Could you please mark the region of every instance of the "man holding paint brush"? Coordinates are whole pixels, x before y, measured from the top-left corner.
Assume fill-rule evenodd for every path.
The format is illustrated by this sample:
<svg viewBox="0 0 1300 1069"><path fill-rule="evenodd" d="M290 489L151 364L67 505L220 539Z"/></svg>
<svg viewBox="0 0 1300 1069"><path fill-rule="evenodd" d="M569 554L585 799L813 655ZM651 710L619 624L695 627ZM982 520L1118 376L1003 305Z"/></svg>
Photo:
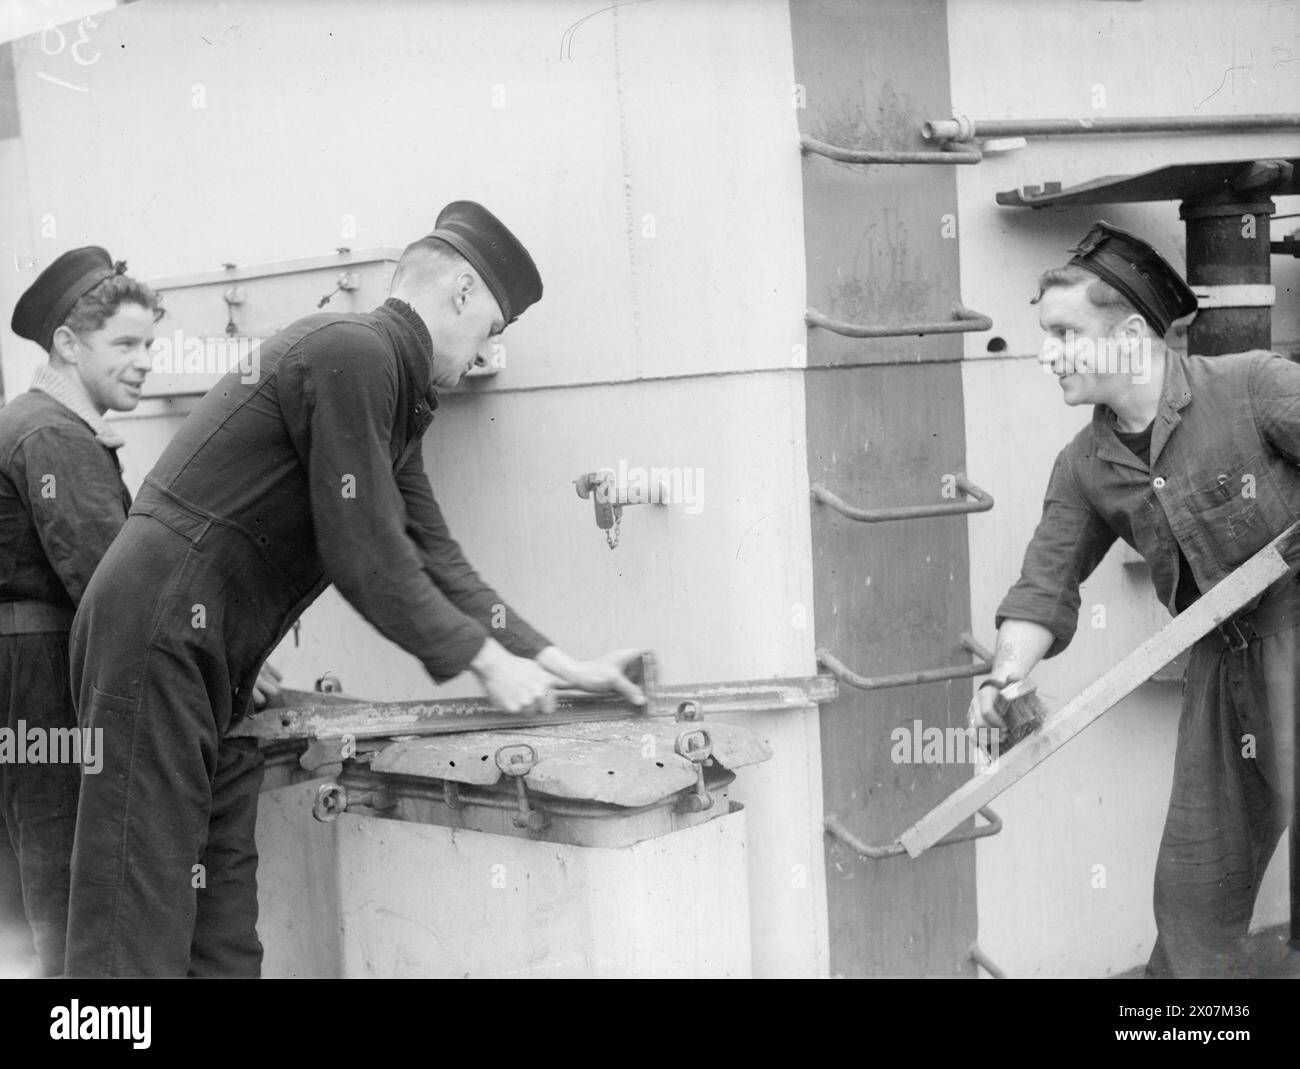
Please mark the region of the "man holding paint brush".
<svg viewBox="0 0 1300 1069"><path fill-rule="evenodd" d="M1195 312L1197 299L1182 278L1145 241L1098 222L1067 264L1040 277L1040 323L1047 336L1040 361L1057 376L1066 405L1093 404L1094 418L1057 457L1045 498L1042 519L1026 552L1022 574L997 610L998 636L992 672L971 703L971 726L1004 726L993 708L999 687L1025 677L1041 658L1064 651L1077 627L1080 587L1119 537L1143 554L1160 599L1175 616L1300 517L1300 366L1265 350L1211 357L1184 356L1163 343L1172 321ZM1296 644L1300 622L1300 589L1294 571L1193 647L1185 681L1172 795L1156 868L1154 903L1158 937L1146 971L1154 977L1240 975L1245 965L1243 945L1261 879L1280 838L1295 816L1295 697L1300 681Z"/></svg>

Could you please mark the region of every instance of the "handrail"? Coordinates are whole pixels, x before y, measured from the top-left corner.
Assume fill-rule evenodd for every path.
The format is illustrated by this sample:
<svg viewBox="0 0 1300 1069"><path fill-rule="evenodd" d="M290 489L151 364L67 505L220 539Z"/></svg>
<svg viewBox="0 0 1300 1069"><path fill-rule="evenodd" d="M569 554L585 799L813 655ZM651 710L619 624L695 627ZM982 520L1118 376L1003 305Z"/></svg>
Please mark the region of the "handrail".
<svg viewBox="0 0 1300 1069"><path fill-rule="evenodd" d="M820 647L815 650L817 662L843 683L860 690L877 690L974 677L991 671L992 665L988 658L969 664L872 677L866 677L852 671L828 650Z"/></svg>
<svg viewBox="0 0 1300 1069"><path fill-rule="evenodd" d="M907 165L914 164L948 165L975 164L981 162L982 153L976 146L970 145L958 150L945 149L941 151L884 151L853 149L835 145L805 135L800 138L801 153L819 155L841 162L859 164Z"/></svg>
<svg viewBox="0 0 1300 1069"><path fill-rule="evenodd" d="M819 482L811 485L810 492L814 499L853 521L867 523L885 522L988 511L994 507L995 502L990 494L970 481L963 472L955 475L955 488L975 500L949 502L943 504L865 509L850 505Z"/></svg>
<svg viewBox="0 0 1300 1069"><path fill-rule="evenodd" d="M864 858L875 860L900 856L906 853L905 847L898 840L887 844L874 845L866 843L851 833L834 813L825 815L824 827L827 832ZM991 808L983 807L978 811L988 823L952 832L934 845L936 846L958 844L998 834L1003 830L1003 821Z"/></svg>
<svg viewBox="0 0 1300 1069"><path fill-rule="evenodd" d="M994 653L975 639L971 633L967 632L961 636L961 645L980 659L987 661L992 662L994 658Z"/></svg>
<svg viewBox="0 0 1300 1069"><path fill-rule="evenodd" d="M810 327L819 327L847 337L858 338L882 338L902 336L978 332L992 329L993 323L991 317L967 308L958 300L953 306L952 319L945 321L935 321L882 326L857 324L830 317L810 306L805 310L805 323Z"/></svg>

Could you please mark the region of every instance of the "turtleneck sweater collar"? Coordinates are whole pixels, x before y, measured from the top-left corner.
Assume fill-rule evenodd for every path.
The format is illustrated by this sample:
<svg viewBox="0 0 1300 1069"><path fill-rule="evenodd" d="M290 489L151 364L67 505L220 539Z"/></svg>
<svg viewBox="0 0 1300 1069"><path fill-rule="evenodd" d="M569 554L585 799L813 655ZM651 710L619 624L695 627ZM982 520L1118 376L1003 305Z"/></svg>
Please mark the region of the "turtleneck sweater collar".
<svg viewBox="0 0 1300 1069"><path fill-rule="evenodd" d="M30 388L45 393L67 408L87 424L95 433L96 440L108 448L116 450L124 445L125 441L112 427L74 388L66 377L52 369L49 365L44 365L36 372Z"/></svg>

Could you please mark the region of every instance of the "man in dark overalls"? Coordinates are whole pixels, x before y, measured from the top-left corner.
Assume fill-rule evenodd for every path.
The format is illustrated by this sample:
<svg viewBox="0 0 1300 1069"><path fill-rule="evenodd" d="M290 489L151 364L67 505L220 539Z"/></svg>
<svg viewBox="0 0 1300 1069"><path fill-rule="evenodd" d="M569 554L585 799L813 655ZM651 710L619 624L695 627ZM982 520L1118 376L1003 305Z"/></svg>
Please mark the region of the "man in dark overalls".
<svg viewBox="0 0 1300 1069"><path fill-rule="evenodd" d="M998 638L991 678L982 684L971 707L972 726L1003 726L993 709L996 687L1024 677L1042 657L1061 653L1074 636L1080 604L1079 588L1119 537L1147 559L1157 593L1170 612L1177 615L1300 517L1300 366L1266 350L1202 358L1167 349L1163 339L1173 320L1194 312L1197 299L1180 276L1146 242L1104 223L1097 223L1067 265L1040 278L1040 324L1048 335L1041 362L1057 375L1067 405L1094 404L1093 421L1059 454L1049 483L1042 516L1025 556L1022 575L997 610ZM1282 834L1295 818L1295 756L1300 590L1294 569L1253 604L1196 643L1186 672L1170 805L1157 861L1154 900L1157 940L1146 970L1153 976L1204 977L1242 974L1247 966L1244 943L1262 876Z"/></svg>
<svg viewBox="0 0 1300 1069"><path fill-rule="evenodd" d="M312 314L264 343L257 382L232 371L199 403L153 469L81 604L72 630L72 681L81 723L104 728L104 772L83 785L73 867L66 969L73 976L257 976L260 970L254 829L262 764L254 741L227 737L231 723L246 713L259 664L329 581L381 633L416 657L438 682L470 669L498 707L512 712L553 707L555 677L583 690L618 690L636 702L645 699L622 671L639 651L620 651L579 663L549 643L476 574L453 541L425 474L421 444L438 402L436 388L454 386L493 338L541 296L541 280L526 250L503 224L479 205L461 201L444 208L432 233L403 252L389 300L368 315Z"/></svg>
<svg viewBox="0 0 1300 1069"><path fill-rule="evenodd" d="M76 608L100 560L125 521L130 502L115 451L124 443L104 417L105 412L134 410L150 363L149 351L159 310L152 290L124 274L101 247L85 247L62 254L43 271L15 305L12 331L48 352L50 362L37 371L30 389L0 409L0 720L27 755L29 740L44 735L44 762L17 762L17 754L0 754L0 784L4 821L18 861L26 914L43 974L54 975L63 970L69 875L82 764L94 775L83 749L82 763L50 762L52 732L76 730L68 673L68 633Z"/></svg>

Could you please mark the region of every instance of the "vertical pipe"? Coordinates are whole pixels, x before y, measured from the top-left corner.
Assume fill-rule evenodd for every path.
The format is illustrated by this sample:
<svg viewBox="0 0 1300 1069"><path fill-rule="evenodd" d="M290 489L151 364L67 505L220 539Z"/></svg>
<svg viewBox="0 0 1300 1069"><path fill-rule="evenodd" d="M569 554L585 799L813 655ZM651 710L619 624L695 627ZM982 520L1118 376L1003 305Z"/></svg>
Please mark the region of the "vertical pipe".
<svg viewBox="0 0 1300 1069"><path fill-rule="evenodd" d="M1180 207L1180 217L1185 221L1187 244L1187 280L1192 286L1247 285L1268 285L1270 278L1269 221L1275 206L1270 198L1214 203L1187 201ZM1246 308L1202 308L1189 328L1188 352L1195 355L1216 355L1271 347L1271 307Z"/></svg>

